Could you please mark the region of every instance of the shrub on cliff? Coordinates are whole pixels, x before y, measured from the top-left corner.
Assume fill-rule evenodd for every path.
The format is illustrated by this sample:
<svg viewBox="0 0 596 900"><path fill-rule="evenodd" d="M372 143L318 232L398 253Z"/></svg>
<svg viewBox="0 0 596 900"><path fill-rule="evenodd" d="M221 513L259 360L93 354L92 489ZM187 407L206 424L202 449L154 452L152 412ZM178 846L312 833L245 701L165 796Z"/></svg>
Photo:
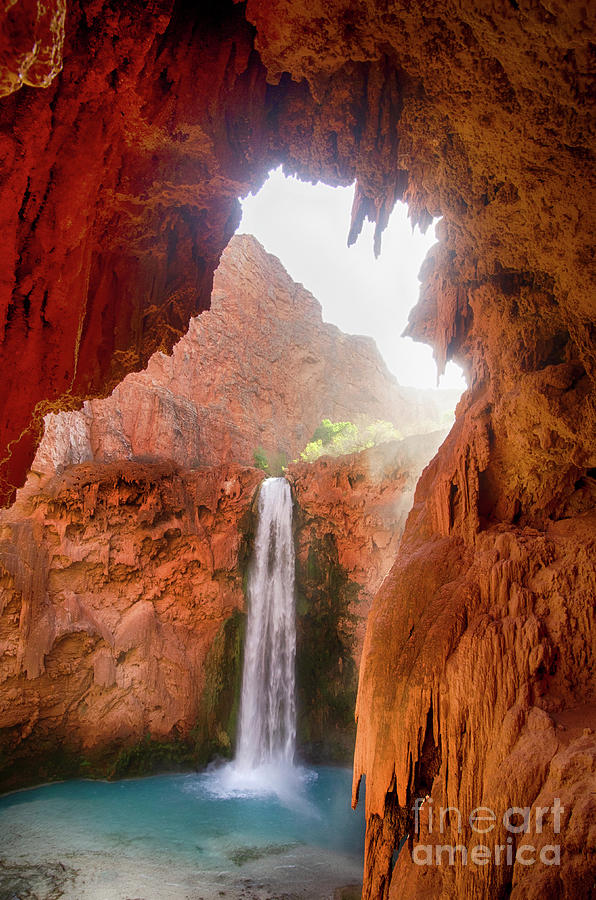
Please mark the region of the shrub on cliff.
<svg viewBox="0 0 596 900"><path fill-rule="evenodd" d="M269 472L269 464L266 453L262 447L259 447L253 451L253 459L255 467L261 469L266 472Z"/></svg>
<svg viewBox="0 0 596 900"><path fill-rule="evenodd" d="M335 423L327 419L323 419L320 425L316 428L312 438L300 455L301 459L306 462L314 462L323 455L327 455L335 457L356 452L393 440L402 440L402 435L389 421L376 421L366 426L359 426L348 421Z"/></svg>

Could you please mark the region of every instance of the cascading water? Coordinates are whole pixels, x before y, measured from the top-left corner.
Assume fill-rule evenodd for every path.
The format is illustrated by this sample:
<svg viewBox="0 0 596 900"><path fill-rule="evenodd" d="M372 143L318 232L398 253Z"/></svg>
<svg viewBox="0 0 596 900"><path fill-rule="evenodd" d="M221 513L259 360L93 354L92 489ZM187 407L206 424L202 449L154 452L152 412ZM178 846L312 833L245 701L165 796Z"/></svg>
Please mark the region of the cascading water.
<svg viewBox="0 0 596 900"><path fill-rule="evenodd" d="M129 896L133 879L144 885L150 896L176 898L198 890L202 897L296 897L313 898L330 897L339 884L361 878L364 819L362 804L356 817L350 809L350 771L328 767L317 772L293 765L296 730L294 662L296 646L292 506L289 484L282 477L264 481L259 498L257 534L248 586L249 611L242 690L240 734L236 759L225 765L215 764L204 772L128 780L117 783L78 781L47 785L19 795L0 796L0 838L3 853L10 861L7 868L9 895L22 886L20 874L11 885L11 872L49 873L48 860L68 856L76 868L64 869L64 884L68 897L105 896L105 874L109 869L111 896Z"/></svg>
<svg viewBox="0 0 596 900"><path fill-rule="evenodd" d="M295 611L295 560L292 527L292 499L289 483L283 478L269 478L262 483L259 496L256 538L249 573L247 595L248 613L240 707L240 721L236 756L233 762L212 771L209 785L213 795L223 798L275 795L280 803L315 820L318 814L306 797L307 788L317 777L315 772L294 765L296 737L295 672L296 638Z"/></svg>
<svg viewBox="0 0 596 900"><path fill-rule="evenodd" d="M270 765L293 765L296 734L295 684L295 657L296 643L294 582L295 576L295 563L292 524L292 501L289 483L285 478L268 478L261 485L258 506L258 521L254 553L248 581L248 617L241 698L239 739L236 760L237 769L247 771Z"/></svg>

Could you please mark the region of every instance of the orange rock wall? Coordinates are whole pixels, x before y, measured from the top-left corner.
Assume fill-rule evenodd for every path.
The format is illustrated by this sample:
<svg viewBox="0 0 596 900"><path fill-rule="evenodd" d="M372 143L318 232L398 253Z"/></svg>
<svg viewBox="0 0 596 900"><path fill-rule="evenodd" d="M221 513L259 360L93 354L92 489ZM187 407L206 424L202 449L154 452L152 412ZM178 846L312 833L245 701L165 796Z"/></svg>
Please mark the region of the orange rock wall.
<svg viewBox="0 0 596 900"><path fill-rule="evenodd" d="M358 620L355 636L355 657L359 663L363 644L366 621L372 601L396 557L417 481L424 467L434 455L445 436L445 432L435 432L381 445L358 453L336 458L324 456L314 463L296 463L288 467L287 477L292 485L298 508L297 557L305 565L311 546L330 537L337 553L337 562L359 589L351 610Z"/></svg>
<svg viewBox="0 0 596 900"><path fill-rule="evenodd" d="M119 462L70 465L60 474L30 477L14 506L0 514L0 783L5 787L76 774L131 774L126 765L144 765L144 770L179 760L154 744L171 744L170 753L186 751L185 765L206 761L215 753L230 753L234 737L233 708L237 706L239 681L222 688L230 672L240 673L241 625L236 613L245 611L243 583L252 548L255 492L265 473L233 463L184 471L170 463ZM425 435L346 457L295 466L290 473L296 507L298 629L314 656L308 674L297 671L300 696L311 697L313 672L316 686L344 671L345 678L337 678L335 702L343 714L334 717L332 697L302 711L301 752L329 761L331 752L351 760L354 739L353 708L364 624L373 593L391 566L419 470L437 447L440 435ZM319 573L315 592L308 573L312 553ZM320 671L321 661L334 656L332 671ZM329 581L334 562L341 577Z"/></svg>
<svg viewBox="0 0 596 900"><path fill-rule="evenodd" d="M318 98L330 103L330 88L365 61L371 61L370 108L378 110L378 97L388 116L371 119L371 134L387 151L376 180L376 203L362 189L354 220L369 210L380 222L400 183L415 218L441 214L438 245L424 265L421 299L410 318L409 335L432 342L440 366L450 357L463 363L471 388L459 407L455 430L421 480L396 565L374 601L368 625L359 685L355 785L366 774L367 830L364 897L572 897L592 891L595 866L593 835L594 737L594 437L596 433L594 311L590 250L593 125L586 101L589 33L593 33L594 13L585 3L471 4L355 4L347 0L326 6L248 2L247 15L257 25L257 46L271 76L289 68L295 77L306 76ZM455 805L467 816L477 804L499 811L561 798L567 804L562 823L563 865L415 866L406 850L393 870L393 859L403 836L413 833L412 802L429 793L437 807ZM400 105L395 128L389 114L388 69L394 77ZM503 835L501 828L486 838L491 850ZM446 844L459 842L453 818Z"/></svg>
<svg viewBox="0 0 596 900"><path fill-rule="evenodd" d="M257 181L268 163L280 159L304 177L359 181L351 237L366 214L382 226L396 197L403 196L420 223L441 215L440 242L423 268L422 298L411 316L409 334L433 343L439 363L455 357L467 370L470 390L460 405L454 433L422 480L395 568L373 605L360 676L356 778L366 773L368 820L364 897L429 896L579 897L591 890L594 864L588 788L593 775L594 737L556 727L566 715L593 729L593 535L596 353L592 275L594 128L589 96L594 7L584 2L416 2L249 0L246 7L219 7L217 20L186 6L122 5L117 14L102 6L69 6L63 72L46 92L25 88L3 101L5 188L1 234L6 243L5 301L3 445L12 443L5 491L22 481L35 444L27 432L33 411L104 390L183 329L183 322L207 300L211 270L232 229L233 196ZM419 792L497 807L506 799L524 805L560 792L567 799L565 866L421 870L403 856L391 875L392 857L401 835L412 830L408 801Z"/></svg>
<svg viewBox="0 0 596 900"><path fill-rule="evenodd" d="M290 466L287 473L296 499L297 679L298 738L301 751L314 761L352 763L355 733L353 712L366 622L373 598L388 572L396 555L417 479L423 467L436 451L445 433L440 432L389 443L341 458L323 457L313 464L300 463Z"/></svg>
<svg viewBox="0 0 596 900"><path fill-rule="evenodd" d="M234 3L192 6L180 0L157 0L149 4L131 0L115 8L76 1L68 5L63 69L46 91L24 87L0 101L1 240L3 263L0 290L0 363L4 373L0 412L1 482L3 502L12 500L30 465L41 434L42 418L48 411L80 407L83 398L105 395L129 372L141 370L156 349L168 351L185 331L190 316L208 308L214 269L239 220L238 196L258 187L269 169L282 161L293 171L345 185L381 155L366 140L366 164L356 164L367 100L367 69L356 70L351 98L338 83L332 105L316 103L306 83L285 77L279 85L271 85L254 46L254 29ZM3 34L0 60L11 73L11 34ZM349 129L338 139L339 118L346 113ZM30 21L31 9L21 4L22 23Z"/></svg>
<svg viewBox="0 0 596 900"><path fill-rule="evenodd" d="M156 741L186 738L197 723L206 677L206 661L216 635L234 611L244 609L243 573L249 554L250 511L254 493L264 474L258 470L229 465L183 473L172 465L119 464L73 466L38 489L32 482L0 522L0 567L2 590L0 689L1 696L0 737L3 764L0 776L4 786L82 772L78 765L87 757L96 773L109 772L117 755L150 734Z"/></svg>
<svg viewBox="0 0 596 900"><path fill-rule="evenodd" d="M348 335L322 322L320 305L249 235L233 237L215 274L212 310L195 320L170 357L154 354L146 372L130 376L105 400L86 403L84 409L49 416L33 469L14 506L0 516L3 538L0 555L5 594L2 627L6 657L0 698L6 707L0 730L6 761L1 777L4 784L79 774L141 774L161 765L195 764L232 749L242 641L243 578L248 560L254 490L264 473L241 467L260 445L273 454L297 455L323 416L367 422L389 417L405 431L427 426L439 413L425 391L402 390L387 370L372 340ZM434 453L444 433L414 437L348 457L291 467L297 515L300 752L312 760L352 762L355 734L353 713L365 622L372 597L393 562L419 472ZM62 765L55 758L60 744L66 752Z"/></svg>

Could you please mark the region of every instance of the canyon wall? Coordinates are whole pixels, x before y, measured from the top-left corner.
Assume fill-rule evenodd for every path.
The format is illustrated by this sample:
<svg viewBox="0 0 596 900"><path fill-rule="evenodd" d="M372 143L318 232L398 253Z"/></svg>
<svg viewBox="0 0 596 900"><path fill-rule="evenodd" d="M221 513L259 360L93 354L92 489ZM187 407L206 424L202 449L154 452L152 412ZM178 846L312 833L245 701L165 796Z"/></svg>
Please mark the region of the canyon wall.
<svg viewBox="0 0 596 900"><path fill-rule="evenodd" d="M299 456L323 418L366 425L378 420L391 421L403 435L439 429L449 415L444 409L455 392L434 392L401 387L388 370L372 338L347 335L334 326L323 322L320 304L313 295L292 280L277 258L267 253L252 235L235 235L224 252L215 274L210 310L191 321L188 333L176 344L171 356L155 353L144 372L128 376L107 399L86 402L81 412L48 414L45 421L45 434L32 465L35 472L54 471L57 466L92 460L104 462L126 459L145 461L169 460L184 467L230 462L253 465L255 450L284 464Z"/></svg>
<svg viewBox="0 0 596 900"><path fill-rule="evenodd" d="M220 644L236 645L233 629L242 629L243 574L250 550L251 506L254 492L264 475L259 470L230 465L182 472L174 466L130 463L71 466L40 489L25 491L0 521L0 566L2 589L0 688L2 699L0 722L1 757L0 777L4 787L76 774L133 774L136 766L189 764L229 750L236 732L229 697L237 697L241 648L217 666ZM222 697L228 716L216 713Z"/></svg>
<svg viewBox="0 0 596 900"><path fill-rule="evenodd" d="M367 840L365 897L419 897L424 895L542 897L590 896L594 874L593 830L596 734L593 661L594 643L595 548L594 479L579 477L561 515L550 515L543 526L482 522L471 538L463 530L469 526L470 483L455 465L462 436L456 427L420 480L396 562L375 599L370 612L360 676L354 794L357 798L359 778L366 773ZM470 815L480 806L496 817L496 826L471 828ZM510 809L529 808L527 835L515 817L509 830L502 819ZM559 847L560 865L543 865L538 854L545 845ZM447 854L437 862L436 846L459 848L451 865ZM468 856L478 845L487 849L477 865ZM414 813L417 799L424 802L418 829ZM545 809L544 827L537 825L537 807ZM559 801L563 809L558 825L553 813ZM406 837L408 841L395 864L395 854ZM545 859L554 861L552 848ZM467 866L460 848L468 853Z"/></svg>
<svg viewBox="0 0 596 900"><path fill-rule="evenodd" d="M74 774L121 775L204 762L233 752L245 613L244 586L254 527L254 497L264 472L248 465L258 447L279 458L298 454L325 415L364 423L389 418L405 430L426 427L441 414L426 392L403 391L385 367L373 340L346 335L322 321L320 305L252 236L233 237L215 274L211 311L195 320L170 357L155 353L145 372L129 376L107 399L87 402L82 410L50 414L28 481L11 508L0 514L1 632L0 743L4 757L0 780L4 786ZM418 475L446 433L436 431L345 457L291 465L289 473L296 505L299 753L309 760L352 762L355 736L354 709L365 622L372 597L394 559Z"/></svg>
<svg viewBox="0 0 596 900"><path fill-rule="evenodd" d="M350 241L366 216L377 221L377 244L395 198L404 198L421 226L440 215L439 243L423 265L421 299L410 319L409 334L433 344L440 367L451 358L463 364L470 384L451 435L420 483L395 567L374 601L365 642L359 689L355 785L366 774L367 838L364 897L577 897L592 891L594 866L591 795L594 773L593 530L596 414L593 255L594 121L590 97L595 7L580 0L427 3L338 0L331 4L262 0L197 8L184 3L81 4L73 0L66 12L63 70L46 89L24 87L2 100L2 396L3 496L9 500L31 464L43 414L107 392L158 348L169 348L195 312L208 305L211 274L237 220L237 196L258 185L268 167L279 162L306 179L357 184ZM393 864L404 835L414 835L413 800L429 795L435 804L490 807L563 804L561 865L416 866L404 850ZM0 58L6 90L26 80L22 60L41 61L40 85L52 78L42 56L61 55L61 28L47 29L29 2L11 6L11 29L3 31ZM497 829L486 838L492 858L502 835ZM515 850L530 838L510 835ZM455 815L444 843L453 843ZM40 33L35 53L27 39Z"/></svg>
<svg viewBox="0 0 596 900"><path fill-rule="evenodd" d="M73 464L54 476L31 477L14 505L0 515L0 785L4 788L74 775L121 776L204 762L231 754L235 738L245 614L244 586L255 524L255 493L265 473L233 463L184 471L172 463L128 462ZM432 434L386 445L346 457L296 465L290 473L296 507L299 748L302 757L327 761L352 760L356 679L365 621L373 592L391 566L421 465L433 454L442 435Z"/></svg>
<svg viewBox="0 0 596 900"><path fill-rule="evenodd" d="M365 451L337 458L323 457L314 463L298 463L290 466L287 473L296 499L297 676L298 738L301 751L311 761L352 763L355 731L354 712L358 675L367 618L373 598L395 559L417 480L424 465L434 455L446 432L435 432L381 445Z"/></svg>

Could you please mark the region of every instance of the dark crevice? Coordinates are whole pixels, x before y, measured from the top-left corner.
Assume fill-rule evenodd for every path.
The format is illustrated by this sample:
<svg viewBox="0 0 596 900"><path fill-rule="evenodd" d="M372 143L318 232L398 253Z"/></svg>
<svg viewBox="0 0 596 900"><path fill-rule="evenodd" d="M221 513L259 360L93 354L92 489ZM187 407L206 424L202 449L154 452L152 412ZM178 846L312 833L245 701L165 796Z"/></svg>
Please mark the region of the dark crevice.
<svg viewBox="0 0 596 900"><path fill-rule="evenodd" d="M441 762L441 751L440 740L435 742L433 731L433 708L432 703L427 714L425 732L417 761L414 768L414 792L415 796L430 794L434 780L440 768Z"/></svg>
<svg viewBox="0 0 596 900"><path fill-rule="evenodd" d="M449 500L449 528L452 529L455 523L458 505L459 505L458 490L458 485L452 482L450 485Z"/></svg>
<svg viewBox="0 0 596 900"><path fill-rule="evenodd" d="M20 220L24 222L26 215L26 209L29 199L31 195L30 187L31 183L31 179L29 175L27 178L27 182L22 201L18 214Z"/></svg>

